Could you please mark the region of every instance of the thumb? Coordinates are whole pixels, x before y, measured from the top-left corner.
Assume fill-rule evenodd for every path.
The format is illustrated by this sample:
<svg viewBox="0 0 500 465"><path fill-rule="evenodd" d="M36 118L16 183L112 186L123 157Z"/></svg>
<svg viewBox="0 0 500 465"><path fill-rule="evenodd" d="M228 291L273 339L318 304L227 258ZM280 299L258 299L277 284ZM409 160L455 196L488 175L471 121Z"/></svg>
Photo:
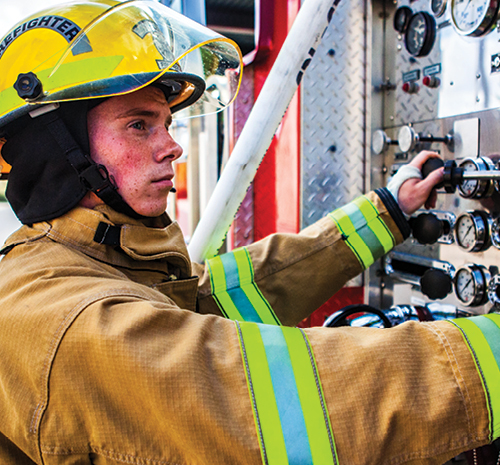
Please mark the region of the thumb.
<svg viewBox="0 0 500 465"><path fill-rule="evenodd" d="M443 181L444 171L444 167L435 170L430 173L427 177L422 179L419 184L426 189L431 190L438 184Z"/></svg>

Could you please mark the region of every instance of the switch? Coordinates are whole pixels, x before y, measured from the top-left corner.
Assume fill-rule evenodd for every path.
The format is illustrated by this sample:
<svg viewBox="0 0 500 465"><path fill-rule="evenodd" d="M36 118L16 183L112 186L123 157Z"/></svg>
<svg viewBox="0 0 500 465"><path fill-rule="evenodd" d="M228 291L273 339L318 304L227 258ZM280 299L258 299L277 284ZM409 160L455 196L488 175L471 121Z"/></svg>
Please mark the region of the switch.
<svg viewBox="0 0 500 465"><path fill-rule="evenodd" d="M430 88L435 88L439 87L440 83L440 79L437 77L433 75L434 76L424 76L422 80L423 85Z"/></svg>

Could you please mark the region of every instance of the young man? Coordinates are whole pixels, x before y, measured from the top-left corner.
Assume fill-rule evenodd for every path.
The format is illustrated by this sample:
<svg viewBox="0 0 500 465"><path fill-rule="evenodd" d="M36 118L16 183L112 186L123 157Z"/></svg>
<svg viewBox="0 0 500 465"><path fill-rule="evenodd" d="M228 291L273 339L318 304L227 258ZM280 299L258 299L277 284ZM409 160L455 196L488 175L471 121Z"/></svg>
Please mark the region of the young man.
<svg viewBox="0 0 500 465"><path fill-rule="evenodd" d="M204 105L224 105L204 93L204 81L217 83L224 91L222 76L234 77L238 55L231 44L151 1L114 2L102 1L45 10L21 23L0 44L0 76L16 76L0 82L0 134L5 140L1 154L11 166L7 196L24 225L5 242L0 270L0 464L306 464L440 464L459 453L498 438L499 421L498 319L494 316L470 320L402 325L391 330L292 328L352 278L406 237L409 229L404 216L418 208L432 195L432 188L442 177L438 171L421 181L418 171L433 152L422 153L405 169L392 189L373 191L296 235L275 235L245 248L208 260L205 265L191 263L180 230L164 213L173 177L172 163L182 152L168 131L173 112L200 99ZM66 33L71 48L50 47ZM72 69L89 70L85 78L69 74ZM201 59L185 60L187 48L197 55ZM23 50L32 62L24 69Z"/></svg>

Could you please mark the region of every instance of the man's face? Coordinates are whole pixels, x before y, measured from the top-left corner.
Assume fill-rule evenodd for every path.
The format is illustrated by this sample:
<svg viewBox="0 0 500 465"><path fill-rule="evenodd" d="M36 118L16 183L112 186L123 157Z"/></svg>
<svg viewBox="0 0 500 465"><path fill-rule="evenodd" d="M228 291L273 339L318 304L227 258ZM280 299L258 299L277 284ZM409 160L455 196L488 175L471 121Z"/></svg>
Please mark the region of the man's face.
<svg viewBox="0 0 500 465"><path fill-rule="evenodd" d="M181 156L183 150L174 140L168 131L172 120L171 112L162 91L154 87L146 87L136 92L111 98L89 111L87 120L90 146L90 155L95 162L104 165L115 180L119 193L132 209L140 215L152 217L160 215L166 210L167 196L173 185L172 180L174 173L172 162Z"/></svg>

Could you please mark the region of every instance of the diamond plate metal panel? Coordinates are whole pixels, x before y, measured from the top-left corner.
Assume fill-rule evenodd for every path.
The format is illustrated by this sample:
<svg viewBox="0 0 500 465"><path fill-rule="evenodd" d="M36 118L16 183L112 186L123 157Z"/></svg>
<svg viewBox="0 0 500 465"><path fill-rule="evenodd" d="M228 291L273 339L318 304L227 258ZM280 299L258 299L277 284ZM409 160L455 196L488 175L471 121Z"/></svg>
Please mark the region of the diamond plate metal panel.
<svg viewBox="0 0 500 465"><path fill-rule="evenodd" d="M233 224L234 240L235 247L240 247L248 245L253 242L254 218L253 191L253 183L249 188L245 197L237 213ZM249 66L245 68L239 93L234 105L234 138L237 140L245 124L254 103L253 68Z"/></svg>
<svg viewBox="0 0 500 465"><path fill-rule="evenodd" d="M396 101L395 112L388 112L389 120L385 122L386 126L396 126L423 121L435 119L438 113L438 89L425 87L422 83L423 71L426 68L441 62L441 53L438 47L435 46L427 57L423 57L416 59L410 56L406 50L401 36L398 40L396 56L396 82L395 97ZM415 71L420 72L420 79L418 80L419 90L416 94L410 94L403 91L403 74ZM416 1L412 6L415 12L424 9L422 5L418 6Z"/></svg>
<svg viewBox="0 0 500 465"><path fill-rule="evenodd" d="M367 56L366 43L366 3L362 0L355 0L347 2L341 2L316 52L302 83L302 228L310 225L331 211L346 204L365 192L365 153L367 106L366 95ZM348 283L350 285L360 285L363 280L361 276Z"/></svg>
<svg viewBox="0 0 500 465"><path fill-rule="evenodd" d="M302 205L302 227L309 226L329 212L347 203L363 193L365 189L366 63L366 39L365 12L366 6L364 0L355 0L348 2L341 2L304 77L302 87L302 188L303 192Z"/></svg>

